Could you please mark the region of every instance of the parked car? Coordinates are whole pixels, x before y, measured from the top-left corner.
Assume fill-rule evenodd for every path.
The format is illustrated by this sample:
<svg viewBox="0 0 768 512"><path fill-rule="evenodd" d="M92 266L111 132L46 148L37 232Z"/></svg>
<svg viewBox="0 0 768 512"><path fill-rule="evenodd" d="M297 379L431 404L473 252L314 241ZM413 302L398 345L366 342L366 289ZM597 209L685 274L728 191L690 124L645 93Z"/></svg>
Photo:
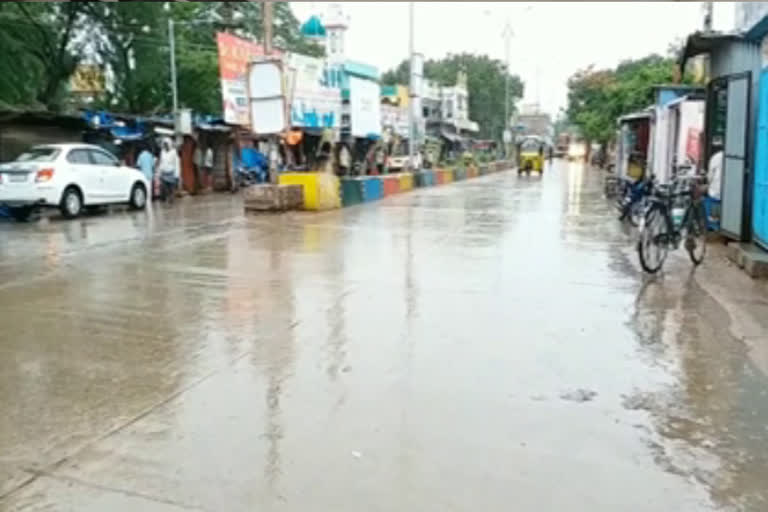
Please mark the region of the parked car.
<svg viewBox="0 0 768 512"><path fill-rule="evenodd" d="M27 220L36 210L49 207L58 208L65 218L76 218L85 207L119 203L126 203L136 210L145 208L151 184L139 170L121 165L114 155L97 146L85 144L53 144L34 146L23 153L14 161L0 165L0 205L5 205L14 218L21 221Z"/></svg>
<svg viewBox="0 0 768 512"><path fill-rule="evenodd" d="M390 171L399 170L404 170L408 166L409 160L409 155L404 155L390 156L387 161L387 166Z"/></svg>

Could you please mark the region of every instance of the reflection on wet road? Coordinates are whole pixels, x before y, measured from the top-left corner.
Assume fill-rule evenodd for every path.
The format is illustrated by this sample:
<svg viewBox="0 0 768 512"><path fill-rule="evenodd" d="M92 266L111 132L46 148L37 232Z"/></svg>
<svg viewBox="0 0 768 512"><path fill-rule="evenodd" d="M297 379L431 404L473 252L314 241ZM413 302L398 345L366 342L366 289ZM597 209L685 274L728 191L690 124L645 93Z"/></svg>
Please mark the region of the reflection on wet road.
<svg viewBox="0 0 768 512"><path fill-rule="evenodd" d="M718 298L729 286L715 260L693 274L683 257L671 258L665 278L647 280L638 272L629 234L617 224L612 206L601 197L600 174L560 162L541 179L506 173L397 196L379 203L329 213L243 216L238 197L220 196L185 200L174 208L28 225L0 224L0 506L0 510L155 511L327 511L396 510L679 511L768 509L768 380L730 328L733 314Z"/></svg>

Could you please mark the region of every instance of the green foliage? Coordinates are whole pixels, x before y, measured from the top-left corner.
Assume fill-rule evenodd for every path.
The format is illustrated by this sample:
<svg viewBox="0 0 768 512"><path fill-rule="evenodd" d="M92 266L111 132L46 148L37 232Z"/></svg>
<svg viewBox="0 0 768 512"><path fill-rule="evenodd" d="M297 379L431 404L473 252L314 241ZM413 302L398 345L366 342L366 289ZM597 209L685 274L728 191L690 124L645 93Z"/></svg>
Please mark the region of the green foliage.
<svg viewBox="0 0 768 512"><path fill-rule="evenodd" d="M111 108L128 112L150 112L163 109L168 105L168 89L169 77L168 68L169 56L165 41L167 37L167 12L161 3L145 2L107 2L94 4L89 14L95 22L102 37L96 38L96 51L102 59L103 64L111 70L113 77L113 89L109 94L107 102Z"/></svg>
<svg viewBox="0 0 768 512"><path fill-rule="evenodd" d="M603 143L610 141L615 133L617 118L625 114L648 107L653 103L653 86L673 82L678 77L675 59L655 55L651 55L640 59L623 61L614 69L604 69L600 70L590 67L575 73L568 81L568 99L567 116L569 121L580 129L587 140Z"/></svg>
<svg viewBox="0 0 768 512"><path fill-rule="evenodd" d="M5 2L0 5L0 89L0 101L10 106L25 107L43 106L54 109L60 106L63 100L66 83L79 62L79 56L87 41L87 4L78 2Z"/></svg>
<svg viewBox="0 0 768 512"><path fill-rule="evenodd" d="M132 113L151 113L171 110L168 30L168 20L172 17L177 23L175 33L177 74L180 105L200 112L217 114L221 111L221 101L215 33L225 30L246 38L263 41L262 2L1 2L0 10L0 105L9 108L43 107L54 110L60 109L67 98L67 85L83 54L109 71L111 87L100 106ZM275 48L321 57L325 50L301 36L299 23L287 2L273 2Z"/></svg>
<svg viewBox="0 0 768 512"><path fill-rule="evenodd" d="M499 139L504 127L506 72L506 68L502 62L484 55L461 54L449 56L439 60L427 60L424 64L424 74L426 78L447 86L455 84L458 72L463 69L467 74L467 85L469 97L469 115L472 120L478 122L480 129L479 137ZM409 84L410 63L404 60L398 67L383 74L382 81L383 85ZM517 75L510 75L509 113L511 117L515 110L515 102L523 96L523 83Z"/></svg>

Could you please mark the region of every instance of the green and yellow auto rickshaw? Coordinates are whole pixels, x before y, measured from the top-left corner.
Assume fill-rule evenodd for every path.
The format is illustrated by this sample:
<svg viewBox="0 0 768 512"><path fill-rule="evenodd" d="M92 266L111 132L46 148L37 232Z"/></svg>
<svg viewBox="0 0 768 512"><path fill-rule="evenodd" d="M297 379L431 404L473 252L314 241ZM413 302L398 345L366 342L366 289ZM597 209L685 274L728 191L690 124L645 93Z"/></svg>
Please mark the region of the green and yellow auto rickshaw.
<svg viewBox="0 0 768 512"><path fill-rule="evenodd" d="M545 143L540 137L526 137L519 143L518 160L518 174L535 172L542 174L544 169L545 149Z"/></svg>

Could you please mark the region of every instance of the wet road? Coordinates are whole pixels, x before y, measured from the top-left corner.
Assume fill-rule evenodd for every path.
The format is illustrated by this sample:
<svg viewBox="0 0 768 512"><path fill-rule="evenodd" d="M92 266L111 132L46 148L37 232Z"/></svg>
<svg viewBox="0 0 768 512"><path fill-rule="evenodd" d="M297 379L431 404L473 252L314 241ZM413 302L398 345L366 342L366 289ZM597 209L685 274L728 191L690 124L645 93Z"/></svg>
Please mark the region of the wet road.
<svg viewBox="0 0 768 512"><path fill-rule="evenodd" d="M650 280L640 275L628 234L615 222L613 209L601 196L600 174L560 162L542 180L505 173L398 196L378 203L329 213L244 216L238 197L212 196L145 213L116 212L73 222L53 221L30 225L0 225L0 511L410 511L768 511L768 357L762 357L768 292L719 260L717 250L695 274L681 254L670 259L665 276Z"/></svg>

